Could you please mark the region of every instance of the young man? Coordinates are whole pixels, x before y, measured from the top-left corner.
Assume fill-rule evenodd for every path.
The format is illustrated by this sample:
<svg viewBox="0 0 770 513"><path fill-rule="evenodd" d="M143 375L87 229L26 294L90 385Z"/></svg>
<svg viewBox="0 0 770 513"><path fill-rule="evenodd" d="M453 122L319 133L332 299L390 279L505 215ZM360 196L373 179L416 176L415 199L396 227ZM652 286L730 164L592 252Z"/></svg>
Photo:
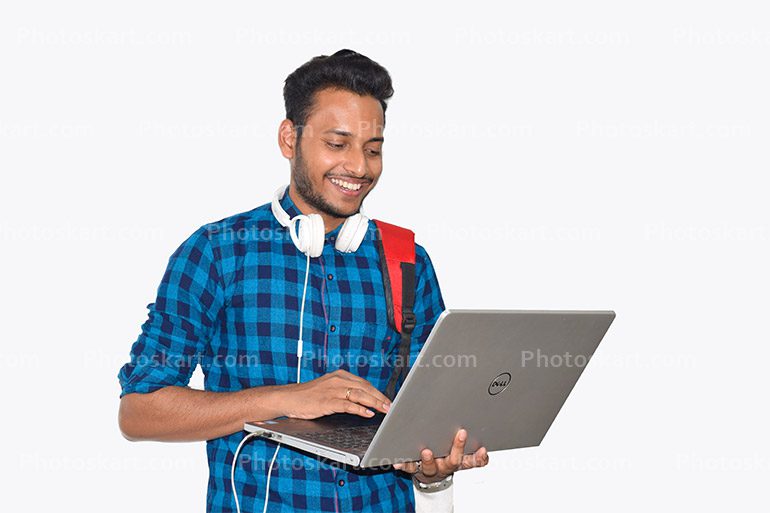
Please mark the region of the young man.
<svg viewBox="0 0 770 513"><path fill-rule="evenodd" d="M200 227L173 253L138 340L132 345L131 360L118 373L122 389L119 419L120 429L128 440L206 441L210 473L206 511L235 511L230 474L234 453L244 436L243 423L285 416L312 419L340 411L370 417L374 411L387 412L391 401L383 394L393 371L392 359L397 355L400 335L388 323L387 308L373 222L355 251L340 251L336 242L347 218L356 214L381 175L386 102L393 94L390 76L380 65L348 49L315 58L294 71L285 81L286 119L279 124L279 148L292 167L289 189L277 200L289 218L317 213L322 223L317 257L300 250L269 204ZM261 510L268 485L267 472L272 467L268 498L270 511L447 511L452 507L451 475L458 470L487 465L486 449L464 456L465 431L459 430L449 456L437 459L425 448L421 462L367 470L351 469L282 445L271 465L277 444L257 437L245 445L236 465L235 484L243 511ZM416 245L414 327L408 363L412 364L444 307L436 275L427 253ZM198 362L205 372L205 391L186 387ZM297 344L301 337L304 345L298 359Z"/></svg>

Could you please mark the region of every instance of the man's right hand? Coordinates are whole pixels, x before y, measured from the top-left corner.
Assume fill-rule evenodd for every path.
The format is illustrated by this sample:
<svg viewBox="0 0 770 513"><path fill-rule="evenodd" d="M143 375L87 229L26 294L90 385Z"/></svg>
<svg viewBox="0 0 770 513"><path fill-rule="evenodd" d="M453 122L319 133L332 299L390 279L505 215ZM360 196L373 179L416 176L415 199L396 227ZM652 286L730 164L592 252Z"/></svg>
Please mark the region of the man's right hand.
<svg viewBox="0 0 770 513"><path fill-rule="evenodd" d="M335 413L347 413L354 414L369 418L374 415L373 408L386 414L389 409L391 401L368 381L343 369L339 369L307 382L280 386L281 409L285 411L285 415L289 417L309 420Z"/></svg>

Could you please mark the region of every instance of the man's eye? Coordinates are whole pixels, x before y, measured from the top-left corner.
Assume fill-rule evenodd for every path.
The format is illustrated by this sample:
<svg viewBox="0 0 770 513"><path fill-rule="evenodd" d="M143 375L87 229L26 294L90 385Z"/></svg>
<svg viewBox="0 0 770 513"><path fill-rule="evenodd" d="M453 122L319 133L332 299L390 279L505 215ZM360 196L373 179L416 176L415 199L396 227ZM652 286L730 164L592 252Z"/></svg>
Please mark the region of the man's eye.
<svg viewBox="0 0 770 513"><path fill-rule="evenodd" d="M344 146L344 144L339 144L328 142L327 141L326 145L333 149L342 149Z"/></svg>
<svg viewBox="0 0 770 513"><path fill-rule="evenodd" d="M377 156L381 155L381 151L375 150L369 150L369 154L372 156Z"/></svg>

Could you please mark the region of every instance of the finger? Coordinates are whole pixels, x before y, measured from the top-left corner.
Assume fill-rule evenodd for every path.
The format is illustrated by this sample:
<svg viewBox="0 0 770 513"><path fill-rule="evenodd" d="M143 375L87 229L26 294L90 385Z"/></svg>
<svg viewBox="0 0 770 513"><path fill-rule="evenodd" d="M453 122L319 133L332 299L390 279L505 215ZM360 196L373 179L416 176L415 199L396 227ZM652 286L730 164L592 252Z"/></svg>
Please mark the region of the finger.
<svg viewBox="0 0 770 513"><path fill-rule="evenodd" d="M395 468L411 474L415 473L417 470L417 462L405 462L403 463L397 463L393 465Z"/></svg>
<svg viewBox="0 0 770 513"><path fill-rule="evenodd" d="M355 375L343 369L339 369L336 371L340 378L355 382L356 387L362 389L370 395L376 398L378 402L391 406L391 400L365 379Z"/></svg>
<svg viewBox="0 0 770 513"><path fill-rule="evenodd" d="M465 445L467 438L467 431L461 428L456 434L450 453L446 458L446 463L453 471L459 469L463 461Z"/></svg>
<svg viewBox="0 0 770 513"><path fill-rule="evenodd" d="M489 462L489 455L487 449L483 447L479 449L479 456L481 459L482 464L479 466L484 466L488 464Z"/></svg>
<svg viewBox="0 0 770 513"><path fill-rule="evenodd" d="M483 466L483 460L481 456L479 451L474 452L476 453L471 454L467 454L463 456L461 467L464 470L478 467Z"/></svg>
<svg viewBox="0 0 770 513"><path fill-rule="evenodd" d="M390 400L375 387L367 380L348 371L343 369L338 369L339 375L344 378L354 381L358 384L371 395L378 398L381 402L390 403Z"/></svg>
<svg viewBox="0 0 770 513"><path fill-rule="evenodd" d="M347 400L341 399L335 399L333 405L334 412L349 413L357 415L368 418L372 417L374 414L374 412L363 406L353 402Z"/></svg>
<svg viewBox="0 0 770 513"><path fill-rule="evenodd" d="M435 476L438 472L438 467L436 461L433 454L431 450L426 448L421 453L421 464L422 468L421 473L427 477L431 477Z"/></svg>
<svg viewBox="0 0 770 513"><path fill-rule="evenodd" d="M369 382L363 379L363 386L360 387L367 393L374 398L376 402L380 403L382 405L386 405L390 406L391 400L376 388ZM386 409L382 411L387 411Z"/></svg>
<svg viewBox="0 0 770 513"><path fill-rule="evenodd" d="M469 455L464 455L463 461L462 468L467 469L481 467L485 466L489 462L489 457L486 448L482 447L474 453Z"/></svg>
<svg viewBox="0 0 770 513"><path fill-rule="evenodd" d="M383 401L373 396L365 390L358 388L352 388L348 398L349 400L362 405L379 410L384 413L388 412Z"/></svg>

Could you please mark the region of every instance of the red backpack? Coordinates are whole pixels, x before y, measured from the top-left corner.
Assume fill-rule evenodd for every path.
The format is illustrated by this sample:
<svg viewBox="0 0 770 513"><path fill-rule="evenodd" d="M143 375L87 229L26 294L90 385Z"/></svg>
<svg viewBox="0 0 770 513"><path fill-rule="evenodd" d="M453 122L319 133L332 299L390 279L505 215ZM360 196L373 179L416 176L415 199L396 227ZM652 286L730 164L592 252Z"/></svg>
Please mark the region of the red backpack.
<svg viewBox="0 0 770 513"><path fill-rule="evenodd" d="M410 352L411 336L416 324L414 307L416 280L415 275L415 250L414 233L410 230L378 220L373 220L380 236L375 242L379 253L381 270L383 277L388 319L389 324L401 335L401 341L398 349L395 367L384 394L393 401L395 395L395 388L400 378L408 373L408 360Z"/></svg>

